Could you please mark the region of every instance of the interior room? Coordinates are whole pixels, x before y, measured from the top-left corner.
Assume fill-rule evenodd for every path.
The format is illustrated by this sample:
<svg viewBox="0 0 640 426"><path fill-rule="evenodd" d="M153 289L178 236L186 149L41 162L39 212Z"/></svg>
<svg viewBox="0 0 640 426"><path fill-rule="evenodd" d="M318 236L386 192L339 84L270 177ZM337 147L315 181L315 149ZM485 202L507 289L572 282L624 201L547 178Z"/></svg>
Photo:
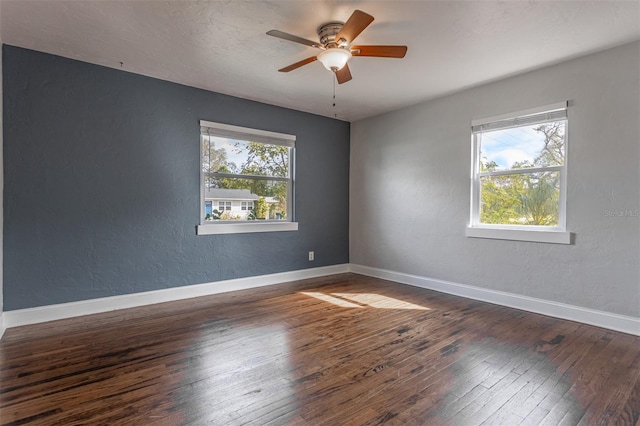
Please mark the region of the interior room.
<svg viewBox="0 0 640 426"><path fill-rule="evenodd" d="M257 424L327 425L396 424L635 424L640 421L640 3L636 1L330 1L326 0L150 1L0 0L1 87L0 332L0 424Z"/></svg>

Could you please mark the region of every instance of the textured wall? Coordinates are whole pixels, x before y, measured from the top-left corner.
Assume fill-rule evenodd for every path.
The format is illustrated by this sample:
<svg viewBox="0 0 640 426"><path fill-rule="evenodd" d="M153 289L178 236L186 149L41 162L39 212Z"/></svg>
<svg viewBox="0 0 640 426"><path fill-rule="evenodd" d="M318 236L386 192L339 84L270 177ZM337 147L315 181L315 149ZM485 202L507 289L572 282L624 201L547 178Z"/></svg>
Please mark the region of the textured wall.
<svg viewBox="0 0 640 426"><path fill-rule="evenodd" d="M3 189L4 183L4 175L2 154L3 150L3 132L0 131L0 229L2 229L3 219L3 213L4 193ZM0 231L0 338L2 333L2 327L3 323L2 316L4 302L3 301L3 246L3 233ZM3 91L2 84L0 84L0 129L3 128L2 114L3 106L2 95ZM2 55L0 55L0 75L2 75ZM0 29L0 47L2 44L1 35L2 31ZM0 5L0 12L2 8Z"/></svg>
<svg viewBox="0 0 640 426"><path fill-rule="evenodd" d="M351 145L350 258L352 263L534 297L631 316L640 317L640 218L636 216L619 217L609 216L606 211L640 210L639 193L639 99L639 43L635 43L555 65L384 115L352 123ZM567 227L575 236L575 245L562 245L467 238L464 231L469 219L471 120L547 104L569 99Z"/></svg>
<svg viewBox="0 0 640 426"><path fill-rule="evenodd" d="M349 123L196 89L138 75L4 45L4 115L5 193L4 214L5 310L9 310L235 278L337 264L348 263L348 215ZM252 234L196 236L195 228L199 220L199 119L297 135L296 213L300 231ZM316 262L308 262L307 251L315 250Z"/></svg>

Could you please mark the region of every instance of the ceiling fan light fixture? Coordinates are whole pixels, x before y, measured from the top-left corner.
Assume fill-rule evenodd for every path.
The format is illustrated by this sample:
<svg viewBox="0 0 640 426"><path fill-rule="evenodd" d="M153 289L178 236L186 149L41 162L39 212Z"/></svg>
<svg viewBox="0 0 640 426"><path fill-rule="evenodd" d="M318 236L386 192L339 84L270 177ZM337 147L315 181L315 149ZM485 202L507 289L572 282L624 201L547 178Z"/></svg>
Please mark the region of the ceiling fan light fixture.
<svg viewBox="0 0 640 426"><path fill-rule="evenodd" d="M323 65L326 69L335 72L343 68L347 63L352 56L351 52L349 50L341 48L333 47L334 48L329 48L320 53L317 58Z"/></svg>

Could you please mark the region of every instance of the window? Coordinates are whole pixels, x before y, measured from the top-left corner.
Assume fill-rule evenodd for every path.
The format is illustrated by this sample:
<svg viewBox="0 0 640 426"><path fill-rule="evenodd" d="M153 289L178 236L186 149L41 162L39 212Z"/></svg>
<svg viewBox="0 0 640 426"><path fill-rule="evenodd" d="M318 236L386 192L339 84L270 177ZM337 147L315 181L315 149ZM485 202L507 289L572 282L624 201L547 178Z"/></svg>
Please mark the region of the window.
<svg viewBox="0 0 640 426"><path fill-rule="evenodd" d="M209 234L297 230L297 225L294 221L294 170L295 136L261 130L257 130L206 121L200 121L201 170L201 191L200 224L197 228L197 234ZM216 198L226 200L217 202L218 210L210 211L207 203L214 202Z"/></svg>
<svg viewBox="0 0 640 426"><path fill-rule="evenodd" d="M565 215L566 195L566 167L567 111L566 102L503 116L473 121L472 126L472 139L473 153L470 225L467 229L467 236L569 244L570 235L566 230Z"/></svg>

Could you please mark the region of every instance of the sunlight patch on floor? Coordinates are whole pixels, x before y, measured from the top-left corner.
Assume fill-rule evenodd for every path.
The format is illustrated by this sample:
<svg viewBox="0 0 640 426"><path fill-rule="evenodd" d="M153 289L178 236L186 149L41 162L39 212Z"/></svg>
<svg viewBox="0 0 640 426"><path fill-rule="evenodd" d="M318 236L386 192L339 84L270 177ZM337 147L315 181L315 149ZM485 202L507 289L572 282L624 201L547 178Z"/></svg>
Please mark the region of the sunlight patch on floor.
<svg viewBox="0 0 640 426"><path fill-rule="evenodd" d="M371 307L381 309L395 309L418 310L431 310L425 307L390 297L377 294L367 293L335 293L327 294L316 292L300 292L302 294L328 302L341 307L354 308L360 308Z"/></svg>
<svg viewBox="0 0 640 426"><path fill-rule="evenodd" d="M301 294L316 298L323 301L328 302L341 307L356 308L363 308L364 306L352 303L346 300L341 299L328 295L322 293L314 292L301 292Z"/></svg>

